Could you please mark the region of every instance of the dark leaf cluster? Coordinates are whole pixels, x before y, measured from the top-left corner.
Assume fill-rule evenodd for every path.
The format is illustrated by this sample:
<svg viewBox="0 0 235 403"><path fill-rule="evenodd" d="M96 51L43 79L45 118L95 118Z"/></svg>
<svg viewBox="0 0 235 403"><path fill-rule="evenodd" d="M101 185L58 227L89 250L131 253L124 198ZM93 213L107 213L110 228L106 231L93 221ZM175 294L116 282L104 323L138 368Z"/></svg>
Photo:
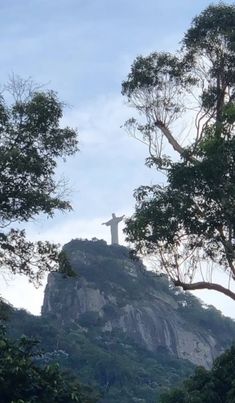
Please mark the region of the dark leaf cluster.
<svg viewBox="0 0 235 403"><path fill-rule="evenodd" d="M34 284L39 285L45 272L58 269L60 263L62 273L72 273L70 266L63 253L59 254L58 245L47 242L34 242L27 240L24 230L10 228L13 223L17 224L28 221L43 213L51 217L55 210L65 211L71 209L66 193L66 184L64 180L56 180L55 172L59 158L65 158L78 150L77 131L68 127L61 127L61 120L63 113L63 105L53 91L36 91L31 87L33 82L13 77L7 87L13 97L13 103L9 106L1 95L0 102L0 232L0 263L3 271L15 274L25 274Z"/></svg>
<svg viewBox="0 0 235 403"><path fill-rule="evenodd" d="M235 346L216 359L212 369L208 371L200 367L196 370L194 375L185 382L183 387L173 390L170 392L163 395L160 400L161 403L215 403L233 403L235 400L235 381L233 368L235 364Z"/></svg>
<svg viewBox="0 0 235 403"><path fill-rule="evenodd" d="M149 56L136 58L131 68L131 72L123 84L123 93L141 115L141 124L132 119L132 125L149 150L148 166L164 171L167 181L165 186L140 187L135 193L137 202L135 214L127 222L126 232L129 240L142 252L155 252L161 264L160 269L164 269L176 285L182 285L184 289L211 288L225 293L235 300L235 294L229 288L213 283L212 272L216 266L228 274L228 284L235 279L235 130L235 6L220 3L208 7L193 20L182 41L183 45L177 56L164 53L154 53ZM183 111L188 113L187 120L192 113L195 126L189 132L186 147L174 132L173 121L183 117ZM177 163L174 153L171 158L164 154L164 144L165 140L180 157ZM202 281L191 284L197 272ZM202 266L209 268L205 277L205 270L201 271ZM206 277L211 280L205 282Z"/></svg>
<svg viewBox="0 0 235 403"><path fill-rule="evenodd" d="M95 401L89 397L88 392L83 391L77 380L73 377L60 370L58 364L51 364L44 366L38 366L35 360L40 354L37 348L37 341L23 337L20 341L11 341L6 337L4 329L0 328L0 396L1 402L8 403L70 403L74 402L81 403L91 403Z"/></svg>
<svg viewBox="0 0 235 403"><path fill-rule="evenodd" d="M62 105L52 91L43 93L34 93L28 100L15 102L12 106L7 106L1 98L0 113L0 208L0 219L3 224L12 221L26 221L41 213L52 215L55 209L64 210L70 208L69 202L61 198L59 189L54 177L57 157L65 157L74 153L77 149L77 134L75 130L68 128L60 128L60 120L62 116Z"/></svg>

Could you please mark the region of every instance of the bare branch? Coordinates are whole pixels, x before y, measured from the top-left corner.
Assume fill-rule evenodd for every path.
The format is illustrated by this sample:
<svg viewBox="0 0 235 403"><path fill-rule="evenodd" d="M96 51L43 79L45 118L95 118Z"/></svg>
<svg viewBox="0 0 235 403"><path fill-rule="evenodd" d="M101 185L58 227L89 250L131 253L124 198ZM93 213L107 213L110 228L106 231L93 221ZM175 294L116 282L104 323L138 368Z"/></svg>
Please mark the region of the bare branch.
<svg viewBox="0 0 235 403"><path fill-rule="evenodd" d="M156 127L158 127L162 132L167 139L170 144L172 145L173 149L179 153L181 155L183 155L185 151L185 150L177 141L173 136L170 131L164 124L164 123L159 120L158 119L155 123Z"/></svg>
<svg viewBox="0 0 235 403"><path fill-rule="evenodd" d="M175 286L178 286L183 288L183 290L187 290L189 291L203 289L207 289L217 291L224 294L229 297L235 300L235 293L219 284L215 283L207 282L201 281L203 282L189 283L184 283L178 279L176 280L172 280Z"/></svg>

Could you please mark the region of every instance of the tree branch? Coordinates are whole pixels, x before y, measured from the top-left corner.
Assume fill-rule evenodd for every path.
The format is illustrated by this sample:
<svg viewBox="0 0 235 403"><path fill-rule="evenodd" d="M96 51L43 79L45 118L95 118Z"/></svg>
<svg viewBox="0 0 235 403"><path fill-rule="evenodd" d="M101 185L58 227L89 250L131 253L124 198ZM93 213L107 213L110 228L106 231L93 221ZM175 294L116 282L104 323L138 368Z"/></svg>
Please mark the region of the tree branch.
<svg viewBox="0 0 235 403"><path fill-rule="evenodd" d="M235 254L233 246L231 242L226 240L222 227L219 227L218 229L221 239L222 244L224 247L225 254L231 271L233 279L235 279L235 269L234 264L233 262L235 258Z"/></svg>
<svg viewBox="0 0 235 403"><path fill-rule="evenodd" d="M235 300L235 293L219 284L215 283L206 282L202 281L202 282L191 283L186 283L182 282L178 279L179 280L172 280L175 286L178 286L183 288L183 290L187 290L190 291L194 290L205 289L214 290L224 294L225 295Z"/></svg>
<svg viewBox="0 0 235 403"><path fill-rule="evenodd" d="M172 135L170 131L165 125L162 121L158 120L156 120L155 123L156 127L158 127L162 132L167 139L170 144L172 145L173 149L179 153L181 155L183 155L185 152L185 150L177 141Z"/></svg>
<svg viewBox="0 0 235 403"><path fill-rule="evenodd" d="M161 130L163 134L167 139L170 144L177 153L184 157L186 156L186 151L178 142L171 133L171 132L167 126L160 120L159 119L155 121L155 126ZM197 162L197 159L193 157L190 154L189 156L188 154L187 159L192 162Z"/></svg>

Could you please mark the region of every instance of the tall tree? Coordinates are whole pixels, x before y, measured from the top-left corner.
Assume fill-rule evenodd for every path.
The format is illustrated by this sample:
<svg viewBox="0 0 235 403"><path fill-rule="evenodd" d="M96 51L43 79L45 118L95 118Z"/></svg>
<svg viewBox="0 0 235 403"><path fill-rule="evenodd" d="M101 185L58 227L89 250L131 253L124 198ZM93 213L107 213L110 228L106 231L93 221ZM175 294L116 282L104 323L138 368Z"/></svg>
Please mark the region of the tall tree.
<svg viewBox="0 0 235 403"><path fill-rule="evenodd" d="M38 284L46 270L53 270L58 266L58 262L61 258L64 264L64 257L59 254L57 246L48 242L40 242L34 243L26 239L25 231L12 227L13 223L25 223L42 213L52 216L56 209L62 211L71 209L70 203L66 200L63 183L55 180L55 171L58 159L74 154L77 150L77 131L68 127L61 127L60 122L63 112L63 105L53 91L42 91L34 86L31 80L24 80L13 77L6 87L8 103L2 94L0 98L0 229L0 264L3 270L9 270L14 274L18 273L27 275L30 280Z"/></svg>
<svg viewBox="0 0 235 403"><path fill-rule="evenodd" d="M77 131L68 127L60 128L60 122L63 111L63 105L53 91L41 91L35 87L31 81L13 77L5 88L12 97L12 104L8 105L2 94L0 98L0 250L0 260L1 270L7 270L14 274L18 273L26 275L28 279L38 285L46 271L58 269L69 272L70 267L65 255L59 252L57 245L42 241L34 243L26 239L25 231L13 228L13 224L25 223L42 213L52 216L56 209L63 211L71 208L70 204L65 198L64 185L55 181L55 172L58 158L74 154L77 150ZM11 341L6 335L4 328L0 324L0 401L6 403L78 402L89 403L96 401L85 388L81 387L77 379L71 375L63 373L57 364L37 365L37 359L41 354L35 349L36 341L23 338L18 341ZM0 298L0 321L6 321L10 307Z"/></svg>
<svg viewBox="0 0 235 403"><path fill-rule="evenodd" d="M165 53L154 53L146 57L137 57L132 66L131 71L122 87L123 94L127 97L129 104L137 110L141 121L132 118L126 124L135 136L148 145L150 155L146 164L155 167L166 174L167 182L165 186L142 186L134 193L137 201L135 214L127 222L127 234L129 241L134 242L137 250L143 253L154 253L158 260L159 270L166 272L174 284L188 290L207 288L221 292L235 300L235 140L234 136L235 118L235 6L221 3L208 7L192 21L191 26L184 36L181 49L176 55ZM216 279L216 270L223 271L227 276L227 281L222 283ZM165 154L171 147L174 152ZM187 132L183 133L186 123Z"/></svg>

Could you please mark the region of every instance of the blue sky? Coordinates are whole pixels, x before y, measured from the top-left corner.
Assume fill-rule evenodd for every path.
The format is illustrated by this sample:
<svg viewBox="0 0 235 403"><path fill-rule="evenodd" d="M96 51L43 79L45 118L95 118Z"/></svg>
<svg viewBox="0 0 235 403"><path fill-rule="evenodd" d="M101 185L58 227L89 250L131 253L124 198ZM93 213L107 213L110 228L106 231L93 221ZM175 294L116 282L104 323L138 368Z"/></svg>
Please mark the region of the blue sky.
<svg viewBox="0 0 235 403"><path fill-rule="evenodd" d="M76 237L93 237L104 238L109 242L108 227L101 226L101 222L108 220L113 213L130 215L134 208L133 190L141 184L162 183L163 177L143 165L148 152L143 145L130 137L121 126L132 113L121 95L121 82L126 78L132 62L137 55L149 53L153 51L174 51L194 16L211 3L205 0L178 0L172 1L144 0L0 0L0 29L1 41L0 64L0 82L3 86L10 74L14 73L25 78L31 76L34 81L58 92L59 97L67 104L63 123L79 129L80 153L68 160L66 164L59 163L58 175L70 178L70 197L74 210L67 214L56 214L53 220L48 220L42 216L27 226L29 236L33 239L47 239L62 243ZM43 295L43 288L36 290L21 278L2 280L0 292L17 306L22 306L35 313L39 313ZM220 296L217 306L227 314L233 315L233 302ZM197 294L209 303L218 302L218 296L202 292Z"/></svg>

